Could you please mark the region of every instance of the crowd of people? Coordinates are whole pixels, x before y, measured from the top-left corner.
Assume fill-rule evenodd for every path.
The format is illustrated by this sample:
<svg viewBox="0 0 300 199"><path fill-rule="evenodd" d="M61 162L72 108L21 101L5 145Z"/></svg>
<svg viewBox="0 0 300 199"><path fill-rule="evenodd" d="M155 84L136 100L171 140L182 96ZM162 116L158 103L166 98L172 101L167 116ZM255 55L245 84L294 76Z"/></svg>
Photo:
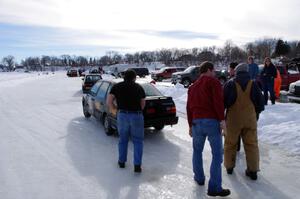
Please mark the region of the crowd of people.
<svg viewBox="0 0 300 199"><path fill-rule="evenodd" d="M208 139L212 153L212 160L210 170L210 176L207 195L212 196L226 196L230 195L230 190L222 188L222 182L221 165L223 161L223 153L224 151L224 166L228 174L232 175L234 171L236 159L236 154L240 149L240 141L242 140L245 152L246 162L245 175L252 180L257 180L257 173L259 170L259 152L257 132L257 123L260 113L264 110L264 106L268 104L269 96L272 104L275 104L275 99L279 97L281 82L280 74L269 57L265 58L263 70L259 73L259 67L254 61L253 57L248 57L248 63L239 63L234 62L230 63L229 68L230 79L222 86L215 77L214 66L211 62L203 62L200 67L200 78L188 89L187 112L190 136L193 138L193 161L194 180L200 185L205 185L205 176L203 168L202 156L205 140ZM222 135L224 135L224 149L223 151ZM257 76L260 75L259 82Z"/></svg>
<svg viewBox="0 0 300 199"><path fill-rule="evenodd" d="M224 154L224 165L228 174L231 175L234 171L237 151L240 149L240 140L242 140L246 158L247 167L244 174L252 180L257 180L257 173L259 170L259 151L257 133L257 123L260 113L264 110L264 106L268 104L268 93L270 93L271 104L275 104L276 94L278 87L274 86L275 79L280 75L268 56L264 62L264 67L260 74L260 82L256 81L259 74L259 70L258 66L254 61L253 57L248 57L248 64L244 63L231 63L229 67L229 73L231 77L223 86L215 77L214 65L210 62L203 62L200 66L200 75L196 82L188 88L187 111L187 116L189 128L189 133L193 140L193 153L192 162L195 182L201 186L205 185L205 175L203 167L203 160L202 155L206 138L208 139L212 153L212 160L210 168L210 178L208 184L208 190L207 194L210 196L226 196L230 195L230 190L222 187L222 171L221 167ZM127 70L124 75L124 81L113 86L108 97L107 103L111 109L118 109L118 114L117 118L119 137L119 153L118 164L120 168L125 168L125 164L127 160L127 150L130 136L134 146L134 171L140 173L142 170L143 140L144 136L144 124L142 111L145 105L145 93L142 87L135 83L136 75L133 70ZM223 145L223 135L225 140Z"/></svg>

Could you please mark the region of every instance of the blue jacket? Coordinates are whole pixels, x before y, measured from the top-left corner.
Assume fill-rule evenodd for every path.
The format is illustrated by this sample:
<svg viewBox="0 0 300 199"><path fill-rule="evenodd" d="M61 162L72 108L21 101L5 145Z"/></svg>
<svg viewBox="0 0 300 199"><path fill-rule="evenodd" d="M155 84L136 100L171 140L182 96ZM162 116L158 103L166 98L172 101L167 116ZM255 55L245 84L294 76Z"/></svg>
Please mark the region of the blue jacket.
<svg viewBox="0 0 300 199"><path fill-rule="evenodd" d="M253 63L248 65L249 67L249 71L250 79L255 80L256 80L257 77L259 73L259 69L257 64L256 63Z"/></svg>
<svg viewBox="0 0 300 199"><path fill-rule="evenodd" d="M237 97L237 92L235 82L236 82L241 86L242 90L244 90L245 92L248 82L251 80L248 72L239 72L236 76L225 83L224 88L224 105L225 109L227 109L232 106L235 102ZM250 97L253 104L255 108L257 119L259 118L259 114L264 110L264 98L262 94L262 92L258 85L256 81L253 81L253 83L251 89Z"/></svg>

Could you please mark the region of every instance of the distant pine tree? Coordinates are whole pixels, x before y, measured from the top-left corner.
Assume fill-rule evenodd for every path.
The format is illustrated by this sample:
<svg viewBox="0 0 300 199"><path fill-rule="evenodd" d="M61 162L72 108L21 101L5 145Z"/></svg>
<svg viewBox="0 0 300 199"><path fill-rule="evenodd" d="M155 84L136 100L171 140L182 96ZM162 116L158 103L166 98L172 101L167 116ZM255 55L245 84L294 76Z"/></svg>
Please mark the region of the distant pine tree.
<svg viewBox="0 0 300 199"><path fill-rule="evenodd" d="M287 55L290 51L291 49L288 43L283 41L284 40L279 39L277 42L275 49L275 55L278 56Z"/></svg>

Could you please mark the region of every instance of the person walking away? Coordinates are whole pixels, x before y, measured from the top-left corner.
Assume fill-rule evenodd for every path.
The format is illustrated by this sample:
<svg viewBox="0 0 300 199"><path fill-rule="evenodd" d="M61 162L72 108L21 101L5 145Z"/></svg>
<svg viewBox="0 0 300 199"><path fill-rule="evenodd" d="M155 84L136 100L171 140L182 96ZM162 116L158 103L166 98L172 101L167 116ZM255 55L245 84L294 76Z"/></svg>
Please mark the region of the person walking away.
<svg viewBox="0 0 300 199"><path fill-rule="evenodd" d="M274 80L274 86L275 98L278 99L279 99L280 95L281 86L282 82L282 77L281 79L280 71L277 69L276 68L277 72L277 76Z"/></svg>
<svg viewBox="0 0 300 199"><path fill-rule="evenodd" d="M248 61L249 71L250 79L255 80L256 80L259 73L259 68L257 64L255 63L254 62L254 58L251 56L248 57Z"/></svg>
<svg viewBox="0 0 300 199"><path fill-rule="evenodd" d="M142 170L141 166L142 164L143 147L144 131L144 120L142 111L145 106L145 91L139 84L135 83L136 78L136 74L134 70L127 70L124 75L124 81L116 84L113 86L108 96L107 103L111 111L112 110L118 109L117 118L117 125L119 136L119 142L118 146L119 152L119 156L118 163L120 168L125 168L125 164L127 160L127 155L129 136L133 142L134 150L134 171L140 173ZM116 100L117 106L114 104L114 100Z"/></svg>
<svg viewBox="0 0 300 199"><path fill-rule="evenodd" d="M221 128L225 129L223 96L221 83L214 77L215 73L213 64L209 62L203 62L200 66L200 76L196 82L188 88L187 107L186 106L189 128L189 132L193 139L193 164L194 180L200 185L205 185L205 177L203 167L203 161L202 154L206 137L208 138L212 152L212 160L210 168L210 176L207 195L212 196L226 196L230 195L230 189L222 189L222 173L221 166L223 159L223 152Z"/></svg>
<svg viewBox="0 0 300 199"><path fill-rule="evenodd" d="M224 104L226 112L226 132L224 148L224 165L228 174L232 174L235 166L237 143L240 135L243 142L247 164L246 175L253 180L257 180L257 173L259 170L259 153L257 135L257 122L259 115L264 109L264 100L260 89L256 82L256 81L251 80L248 71L248 65L243 63L236 66L236 77L232 79L224 85Z"/></svg>
<svg viewBox="0 0 300 199"><path fill-rule="evenodd" d="M265 101L265 105L267 105L269 96L268 97L268 92L270 92L270 98L273 105L275 104L275 100L274 85L274 80L277 76L277 73L276 68L269 57L266 57L264 61L264 67L261 73L261 77L263 86L263 89Z"/></svg>

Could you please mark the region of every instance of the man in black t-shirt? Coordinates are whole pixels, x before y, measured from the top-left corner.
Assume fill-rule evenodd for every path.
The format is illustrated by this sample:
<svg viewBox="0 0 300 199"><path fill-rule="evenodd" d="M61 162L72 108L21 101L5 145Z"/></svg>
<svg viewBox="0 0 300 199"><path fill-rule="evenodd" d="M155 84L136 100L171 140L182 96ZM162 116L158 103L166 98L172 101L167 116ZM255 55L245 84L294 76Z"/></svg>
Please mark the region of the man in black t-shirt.
<svg viewBox="0 0 300 199"><path fill-rule="evenodd" d="M120 168L124 168L127 160L127 152L129 137L131 136L132 141L134 146L134 172L141 172L142 157L143 151L144 127L144 120L142 111L145 106L145 93L143 88L139 84L135 83L136 77L135 71L131 70L127 70L124 74L124 81L116 84L113 86L108 97L107 102L110 110L118 109L117 120L117 124L119 135L119 142L118 146L119 150L119 158L118 163ZM117 106L113 103L116 98Z"/></svg>

